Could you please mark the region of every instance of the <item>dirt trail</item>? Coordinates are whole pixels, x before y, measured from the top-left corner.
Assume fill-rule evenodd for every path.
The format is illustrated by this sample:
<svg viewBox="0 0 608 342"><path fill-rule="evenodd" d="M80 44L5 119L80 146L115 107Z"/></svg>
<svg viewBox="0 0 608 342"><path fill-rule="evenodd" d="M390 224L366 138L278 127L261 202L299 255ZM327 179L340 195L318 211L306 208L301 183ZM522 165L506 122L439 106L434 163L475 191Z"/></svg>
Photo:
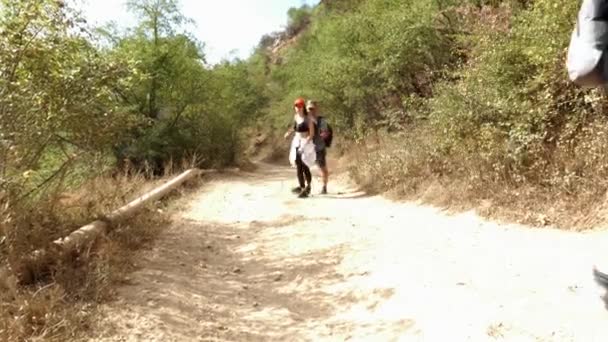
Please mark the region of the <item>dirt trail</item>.
<svg viewBox="0 0 608 342"><path fill-rule="evenodd" d="M449 216L436 209L413 204L393 202L378 196L369 197L343 182L331 184L330 195L301 200L290 194L295 174L292 169L263 165L257 172L219 176L204 186L152 250L143 252L139 271L132 275L130 283L119 290L120 300L104 307L101 327L91 341L482 341L608 341L608 315L599 298L600 290L592 283L590 269L593 262L608 259L608 236L604 233L579 233L496 224L481 219L470 213Z"/></svg>

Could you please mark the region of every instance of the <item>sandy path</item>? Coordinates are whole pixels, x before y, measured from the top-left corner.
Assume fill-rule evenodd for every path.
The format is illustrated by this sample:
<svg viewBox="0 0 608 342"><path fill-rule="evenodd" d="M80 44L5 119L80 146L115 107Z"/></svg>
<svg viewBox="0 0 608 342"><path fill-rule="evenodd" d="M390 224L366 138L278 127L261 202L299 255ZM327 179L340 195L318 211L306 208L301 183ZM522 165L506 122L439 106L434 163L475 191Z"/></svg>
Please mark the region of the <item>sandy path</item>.
<svg viewBox="0 0 608 342"><path fill-rule="evenodd" d="M608 341L608 314L598 297L600 292L591 279L590 265L597 260L608 260L608 236L604 233L577 233L546 229L542 230L487 222L470 213L449 216L436 209L405 203L395 203L378 196L370 197L356 191L344 182L331 186L333 194L301 200L288 193L295 177L292 169L267 166L256 172L221 176L204 186L152 250L143 252L140 270L133 274L131 284L120 289L120 300L105 306L103 324L92 341L508 341Z"/></svg>

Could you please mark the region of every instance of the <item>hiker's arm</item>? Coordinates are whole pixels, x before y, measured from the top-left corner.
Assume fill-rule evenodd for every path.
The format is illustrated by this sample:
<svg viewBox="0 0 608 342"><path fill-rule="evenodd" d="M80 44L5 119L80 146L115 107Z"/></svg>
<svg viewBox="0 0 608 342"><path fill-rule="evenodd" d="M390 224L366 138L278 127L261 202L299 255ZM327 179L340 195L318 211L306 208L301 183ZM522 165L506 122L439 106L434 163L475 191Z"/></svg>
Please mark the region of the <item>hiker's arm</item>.
<svg viewBox="0 0 608 342"><path fill-rule="evenodd" d="M307 143L311 141L312 141L313 138L315 133L316 123L312 120L310 120L309 127L309 132L308 136L306 140Z"/></svg>
<svg viewBox="0 0 608 342"><path fill-rule="evenodd" d="M290 127L286 132L284 135L284 139L286 139L295 131L294 127Z"/></svg>

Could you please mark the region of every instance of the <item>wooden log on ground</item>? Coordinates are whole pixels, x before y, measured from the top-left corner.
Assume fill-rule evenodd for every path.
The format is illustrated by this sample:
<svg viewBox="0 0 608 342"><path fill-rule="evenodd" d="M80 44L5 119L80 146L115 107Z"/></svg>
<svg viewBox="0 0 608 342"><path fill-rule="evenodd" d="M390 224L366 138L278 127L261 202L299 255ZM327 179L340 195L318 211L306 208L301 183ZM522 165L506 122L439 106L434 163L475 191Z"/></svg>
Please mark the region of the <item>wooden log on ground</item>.
<svg viewBox="0 0 608 342"><path fill-rule="evenodd" d="M195 177L200 175L202 171L198 169L190 169L157 188L149 192L107 215L104 220L98 220L78 229L66 237L54 241L54 244L59 245L65 252L77 249L101 235L106 233L108 226L114 224L118 223L132 216L148 204L148 203L156 201L165 196L184 182Z"/></svg>
<svg viewBox="0 0 608 342"><path fill-rule="evenodd" d="M148 204L156 201L162 198L185 182L201 175L206 174L220 172L220 170L210 170L190 169L157 188L136 199L124 206L112 212L104 218L93 222L74 231L66 237L55 240L49 248L48 251L59 252L63 254L79 250L100 236L106 234L109 227L126 219L131 217ZM19 279L21 283L27 283L29 279L33 279L33 269L39 270L45 265L49 266L53 261L45 249L35 251L26 258L28 264L36 266L34 267L26 267L16 275ZM6 266L0 268L4 273L8 274L8 270ZM238 169L229 169L234 170L238 171Z"/></svg>
<svg viewBox="0 0 608 342"><path fill-rule="evenodd" d="M87 225L82 227L68 235L67 237L58 239L54 241L54 244L60 247L62 251L67 251L78 250L85 244L93 240L99 236L105 234L107 230L109 225L107 221L97 220Z"/></svg>

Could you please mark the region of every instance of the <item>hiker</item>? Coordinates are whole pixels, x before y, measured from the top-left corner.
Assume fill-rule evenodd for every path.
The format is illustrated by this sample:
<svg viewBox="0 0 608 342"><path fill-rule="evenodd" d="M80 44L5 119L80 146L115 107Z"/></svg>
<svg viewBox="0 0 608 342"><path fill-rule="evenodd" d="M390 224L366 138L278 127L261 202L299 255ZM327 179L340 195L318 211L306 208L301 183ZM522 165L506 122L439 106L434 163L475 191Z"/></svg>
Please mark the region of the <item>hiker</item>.
<svg viewBox="0 0 608 342"><path fill-rule="evenodd" d="M608 36L606 33L606 27L608 24L608 1L604 0L584 0L581 4L576 23L571 36L567 56L566 65L570 81L580 86L587 88L598 87L605 88L608 83L608 60L605 55L608 50Z"/></svg>
<svg viewBox="0 0 608 342"><path fill-rule="evenodd" d="M606 28L608 24L608 0L583 0L580 7L576 23L571 36L566 63L569 78L572 83L585 88L600 88L605 92L608 85L608 61L607 57L608 47L608 36L606 33ZM596 265L593 265L592 270L595 281L607 290L608 290L608 270L600 271ZM608 310L608 292L602 297Z"/></svg>
<svg viewBox="0 0 608 342"><path fill-rule="evenodd" d="M316 154L316 163L321 171L323 186L320 194L327 194L327 188L329 176L329 173L326 160L327 148L325 139L330 130L327 122L324 117L319 114L319 109L318 102L310 99L307 103L307 109L310 116L315 125L314 141Z"/></svg>
<svg viewBox="0 0 608 342"><path fill-rule="evenodd" d="M287 139L289 135L295 132L295 135L291 145L290 159L294 158L299 186L291 190L295 193L297 193L299 198L305 198L310 195L311 189L312 176L309 165L305 161L310 163L309 158L310 150L314 151L313 140L314 134L314 125L311 120L306 109L304 99L299 98L294 101L295 114L293 126L285 133L284 138ZM295 154L295 158L291 156Z"/></svg>

